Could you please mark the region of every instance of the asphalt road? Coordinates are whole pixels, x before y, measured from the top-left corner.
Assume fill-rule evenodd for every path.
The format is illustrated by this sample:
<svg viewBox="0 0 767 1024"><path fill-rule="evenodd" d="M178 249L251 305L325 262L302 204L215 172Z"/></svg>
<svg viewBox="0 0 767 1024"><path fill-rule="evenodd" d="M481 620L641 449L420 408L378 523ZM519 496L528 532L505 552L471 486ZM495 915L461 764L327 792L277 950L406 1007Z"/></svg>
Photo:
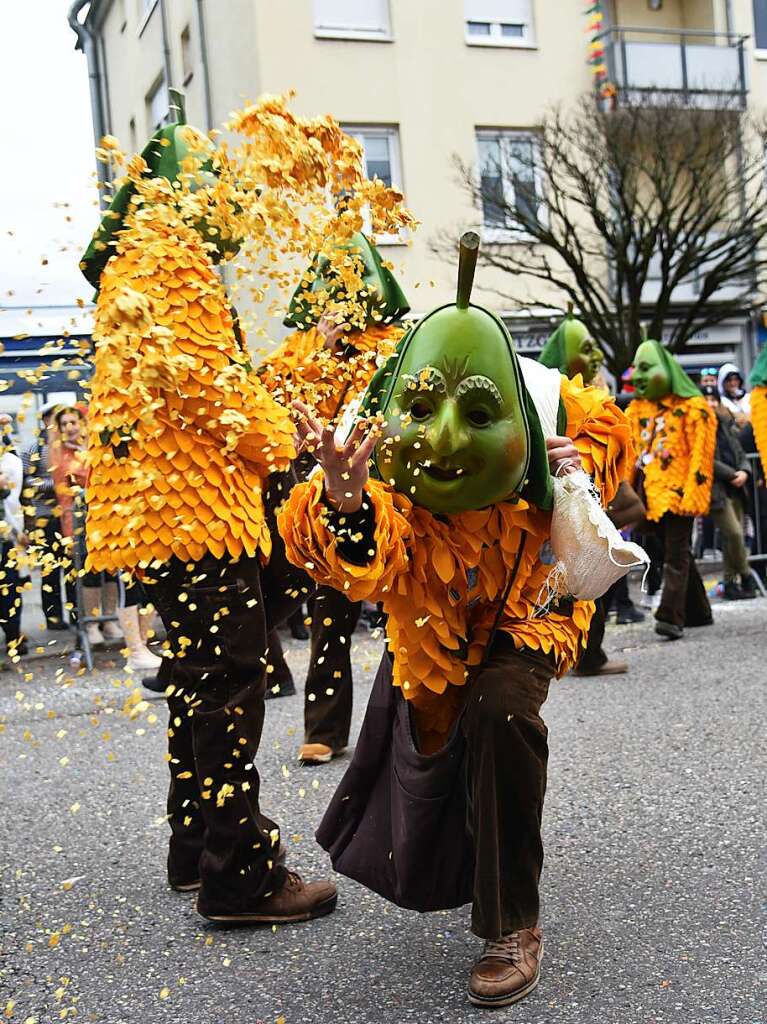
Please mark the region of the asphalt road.
<svg viewBox="0 0 767 1024"><path fill-rule="evenodd" d="M541 985L527 1000L508 1010L483 1011L467 1005L464 984L480 943L468 931L466 910L422 916L399 910L341 877L338 911L328 919L274 930L216 931L195 914L193 896L174 894L164 882L164 711L159 703L130 718L122 709L129 692L103 658L93 676L69 677L56 659L35 664L32 678L7 672L0 675L0 776L2 905L0 909L0 1020L41 1024L62 1020L103 1024L347 1024L460 1024L485 1018L535 1024L765 1024L767 1017L765 794L767 600L717 608L717 623L672 645L654 638L649 625L608 629L608 650L625 650L633 666L630 675L592 680L569 678L556 685L544 711L550 728L551 756L545 823L544 923L547 948ZM260 759L265 809L282 823L293 864L310 877L330 871L312 833L345 763L307 770L294 764L301 731L301 698L271 701ZM378 642L356 635L357 727L378 656ZM290 643L288 657L301 680L307 645Z"/></svg>

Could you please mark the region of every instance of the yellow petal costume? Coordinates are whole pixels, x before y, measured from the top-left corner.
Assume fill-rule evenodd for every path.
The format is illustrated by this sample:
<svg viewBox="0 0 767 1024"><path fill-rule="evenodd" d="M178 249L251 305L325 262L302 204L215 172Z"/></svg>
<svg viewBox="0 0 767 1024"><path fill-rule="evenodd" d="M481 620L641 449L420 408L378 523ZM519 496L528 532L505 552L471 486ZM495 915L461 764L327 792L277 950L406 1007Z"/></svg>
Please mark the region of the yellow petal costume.
<svg viewBox="0 0 767 1024"><path fill-rule="evenodd" d="M324 337L316 327L291 333L275 352L262 361L258 368L259 376L272 395L279 401L287 405L294 399L301 400L327 422L333 422L339 419L349 401L365 390L377 368L380 359L389 357L403 334L403 329L397 325L370 325L365 330L348 335L348 342L353 350L350 354L326 349Z"/></svg>
<svg viewBox="0 0 767 1024"><path fill-rule="evenodd" d="M447 516L435 516L386 484L371 479L367 490L375 520L375 550L370 563L360 567L340 557L336 534L329 529L329 512L323 501L323 479L319 473L294 489L277 519L290 561L304 569L319 583L339 588L352 600L380 601L387 615L387 643L394 660L394 683L416 708L419 732L446 735L461 705L468 667L479 664L498 610L497 602L511 576L514 580L498 626L520 647L552 654L559 676L565 673L578 658L594 608L590 602L568 602L537 618L534 611L550 568L540 557L549 532L551 514L521 499L502 502L488 508ZM567 415L567 431L578 449L586 472L592 473L606 503L611 500L632 458L627 420L602 390L579 387L563 377L560 390Z"/></svg>
<svg viewBox="0 0 767 1024"><path fill-rule="evenodd" d="M129 569L174 557L197 562L207 550L216 556L269 555L271 547L261 496L263 481L271 471L285 469L294 456L293 429L288 413L270 396L251 369L220 282L198 231L178 219L173 223L147 218L121 232L116 251L101 274L94 333L96 346L89 427L88 546L90 567L95 570Z"/></svg>
<svg viewBox="0 0 767 1024"><path fill-rule="evenodd" d="M716 420L703 397L682 397L671 393L658 401L642 398L633 399L627 410L633 441L643 466L648 520L659 521L665 513L687 516L705 515L709 508L713 478L713 462L716 443Z"/></svg>

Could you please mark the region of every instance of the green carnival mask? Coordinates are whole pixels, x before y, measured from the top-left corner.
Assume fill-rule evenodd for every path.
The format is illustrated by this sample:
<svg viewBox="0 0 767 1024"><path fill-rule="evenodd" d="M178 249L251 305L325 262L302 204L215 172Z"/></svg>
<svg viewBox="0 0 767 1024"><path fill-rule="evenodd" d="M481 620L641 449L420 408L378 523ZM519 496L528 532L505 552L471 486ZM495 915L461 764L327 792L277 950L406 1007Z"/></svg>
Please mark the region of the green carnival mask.
<svg viewBox="0 0 767 1024"><path fill-rule="evenodd" d="M172 182L178 179L191 157L198 165L192 189L215 185L217 178L211 159L193 144L200 133L185 123L181 94L176 90L170 90L172 101L171 113L178 120L157 130L140 154L148 167L143 176L148 179L165 178ZM101 273L114 252L117 236L125 227L125 219L137 194L136 186L132 182L128 182L116 192L112 201L80 262L80 268L87 280L98 290ZM223 238L219 232L212 231L206 221L202 221L197 227L203 237L215 245L219 258L235 254L239 248L239 241L231 238Z"/></svg>
<svg viewBox="0 0 767 1024"><path fill-rule="evenodd" d="M631 383L640 398L644 398L654 401L658 401L670 394L671 382L667 369L657 348L651 341L645 341L638 347L634 361L634 371L631 379Z"/></svg>
<svg viewBox="0 0 767 1024"><path fill-rule="evenodd" d="M581 373L585 385L591 383L599 371L604 361L604 354L584 323L568 315L557 328L548 340L539 358L541 364L558 369L570 379Z"/></svg>
<svg viewBox="0 0 767 1024"><path fill-rule="evenodd" d="M639 397L646 398L653 401L658 401L670 394L683 398L701 397L701 392L671 353L657 341L649 339L640 344L634 358L634 371L631 381Z"/></svg>
<svg viewBox="0 0 767 1024"><path fill-rule="evenodd" d="M391 271L385 266L377 249L362 233L355 233L347 244L339 248L335 259L342 258L347 253L350 261L357 259L361 262L360 275L364 286L357 295L351 296L345 294L337 266L325 255L317 255L293 295L284 322L286 326L305 328L315 325L326 311L335 305L344 320L354 322L361 330L370 323L385 323L401 319L410 309L408 301ZM344 310L346 304L350 309Z"/></svg>
<svg viewBox="0 0 767 1024"><path fill-rule="evenodd" d="M550 477L540 425L532 401L527 393L510 337L503 323L492 312L468 302L479 240L472 232L462 238L457 304L440 307L423 318L401 341L395 356L373 382L366 398L365 411L380 411L387 420L373 459L376 473L415 503L435 513L452 514L485 507L529 491L530 500L546 508L550 503Z"/></svg>

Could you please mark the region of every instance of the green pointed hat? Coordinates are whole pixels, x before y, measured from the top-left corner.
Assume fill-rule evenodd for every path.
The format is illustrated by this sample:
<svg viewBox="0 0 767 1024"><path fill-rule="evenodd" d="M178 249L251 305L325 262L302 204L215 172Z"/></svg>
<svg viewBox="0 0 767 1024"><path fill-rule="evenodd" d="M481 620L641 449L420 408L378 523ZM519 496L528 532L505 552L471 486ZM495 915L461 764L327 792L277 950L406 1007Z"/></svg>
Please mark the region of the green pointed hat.
<svg viewBox="0 0 767 1024"><path fill-rule="evenodd" d="M767 344L762 348L749 376L749 387L751 388L767 386Z"/></svg>
<svg viewBox="0 0 767 1024"><path fill-rule="evenodd" d="M398 320L411 309L408 301L395 277L385 265L377 249L363 233L355 233L347 244L341 248L362 259L365 290L356 297L367 308L368 320L373 319L379 323L388 323ZM337 298L340 286L332 279L334 275L330 260L325 256L319 254L314 257L308 270L292 296L284 325L304 329L315 325L322 315L322 307L328 298Z"/></svg>
<svg viewBox="0 0 767 1024"><path fill-rule="evenodd" d="M561 322L547 340L538 358L539 362L546 367L557 369L567 377L568 371L566 336L566 327L572 323L581 323L574 320L570 313Z"/></svg>
<svg viewBox="0 0 767 1024"><path fill-rule="evenodd" d="M513 379L513 387L519 406L519 428L524 437L526 455L519 474L520 484L514 491L494 500L508 500L516 493L539 507L549 509L552 504L552 487L546 446L537 411L527 388L511 337L503 321L488 309L471 303L470 298L480 239L474 232L467 232L461 240L457 295L455 303L441 306L427 314L403 336L392 355L372 378L360 408L360 416L382 414L385 418L392 412L393 400L398 390L409 354L422 345L433 354L441 349L469 356L485 347L490 353L502 352L501 361L506 357ZM383 478L379 442L371 461L371 473L379 479Z"/></svg>
<svg viewBox="0 0 767 1024"><path fill-rule="evenodd" d="M181 174L184 163L190 156L199 156L201 174L214 174L212 163L208 157L190 148L190 134L185 121L182 96L177 90L170 90L171 102L170 116L176 116L176 122L165 126L155 132L141 154L148 168L143 176L147 179L162 177L174 182ZM114 253L117 236L125 228L125 219L137 190L135 184L129 181L116 192L113 199L80 262L80 268L89 283L98 290L101 275L107 262Z"/></svg>
<svg viewBox="0 0 767 1024"><path fill-rule="evenodd" d="M702 397L702 393L677 360L668 350L668 349L657 341L652 339L646 339L646 342L654 347L667 373L670 383L670 393L682 398Z"/></svg>

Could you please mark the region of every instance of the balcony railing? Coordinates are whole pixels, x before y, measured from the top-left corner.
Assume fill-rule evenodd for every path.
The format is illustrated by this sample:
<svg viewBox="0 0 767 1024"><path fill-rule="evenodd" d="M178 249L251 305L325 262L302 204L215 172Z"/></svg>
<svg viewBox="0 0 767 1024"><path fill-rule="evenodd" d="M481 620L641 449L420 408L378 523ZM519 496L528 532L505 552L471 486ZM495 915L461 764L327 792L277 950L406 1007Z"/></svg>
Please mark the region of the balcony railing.
<svg viewBox="0 0 767 1024"><path fill-rule="evenodd" d="M677 30L618 26L607 30L600 37L605 47L610 79L620 91L634 96L665 94L679 96L684 103L705 107L715 105L718 97L732 97L744 107L747 91L744 54L744 46L747 36L703 30Z"/></svg>

